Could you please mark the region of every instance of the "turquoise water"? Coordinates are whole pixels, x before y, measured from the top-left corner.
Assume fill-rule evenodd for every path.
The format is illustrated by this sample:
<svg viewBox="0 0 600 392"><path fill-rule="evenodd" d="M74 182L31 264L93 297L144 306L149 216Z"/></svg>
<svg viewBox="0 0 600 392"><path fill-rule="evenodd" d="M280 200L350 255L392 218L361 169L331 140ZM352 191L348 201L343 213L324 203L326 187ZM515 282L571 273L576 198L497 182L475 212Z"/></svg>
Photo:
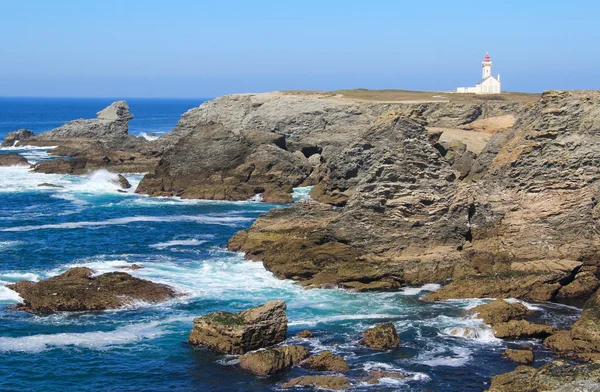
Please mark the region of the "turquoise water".
<svg viewBox="0 0 600 392"><path fill-rule="evenodd" d="M137 303L125 309L102 312L78 312L43 315L32 315L11 310L20 298L13 292L0 286L0 390L87 391L254 391L277 390L278 383L307 372L299 367L281 375L261 378L247 374L238 368L234 357L219 355L202 348L190 347L186 341L194 317L217 310L237 311L273 299L286 299L290 323L288 344L302 344L314 351L327 349L344 356L352 370L348 373L357 391L479 391L485 389L491 375L511 370L516 366L499 355L503 350L516 344L495 339L488 327L476 319L466 317L464 311L485 300L464 300L433 304L418 299L436 284L392 293L353 293L341 290L305 290L291 282L276 279L258 263L244 260L242 255L226 251L227 240L237 231L250 226L259 215L276 206L253 201L238 202L191 201L172 198L150 198L132 193L119 193L111 181L115 174L99 171L83 176L35 174L22 167L0 168L0 285L24 279L39 280L58 274L73 266L86 265L100 273L117 270L135 262L145 269L131 271L132 275L171 285L184 296L172 301L156 305ZM383 352L372 351L357 344L361 331L382 321L394 322L403 343L399 349ZM540 310L539 318L558 325L566 325L579 315L577 309L553 304L529 304ZM406 373L406 380L383 379L380 384L368 385L361 380L369 369L384 369ZM29 124L25 117L2 129L20 128L42 129L46 121L37 118ZM48 159L44 149L19 150L32 161ZM467 339L451 335L455 327L472 327L478 332ZM171 129L181 114L156 114L169 119L157 129ZM315 332L316 339L294 339L293 335L304 328ZM549 359L549 354L537 344L537 365ZM66 188L39 188L37 184L49 181ZM307 196L308 188L300 188L294 194L296 201ZM135 187L142 174L127 176Z"/></svg>

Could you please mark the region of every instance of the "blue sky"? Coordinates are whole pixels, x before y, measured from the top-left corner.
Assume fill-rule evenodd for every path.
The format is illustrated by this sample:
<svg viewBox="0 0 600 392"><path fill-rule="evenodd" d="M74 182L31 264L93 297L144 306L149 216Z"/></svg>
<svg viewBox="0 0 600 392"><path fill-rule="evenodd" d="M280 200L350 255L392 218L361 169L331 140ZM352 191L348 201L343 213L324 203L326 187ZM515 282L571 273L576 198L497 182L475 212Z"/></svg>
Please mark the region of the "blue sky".
<svg viewBox="0 0 600 392"><path fill-rule="evenodd" d="M328 0L279 1L123 0L52 0L0 0L0 96L201 97L208 97L237 92L255 92L288 89L395 88L421 90L447 90L472 85L480 78L480 63L487 50L494 63L493 74L501 73L504 90L534 92L549 89L600 89L600 31L597 27L600 1L474 1Z"/></svg>

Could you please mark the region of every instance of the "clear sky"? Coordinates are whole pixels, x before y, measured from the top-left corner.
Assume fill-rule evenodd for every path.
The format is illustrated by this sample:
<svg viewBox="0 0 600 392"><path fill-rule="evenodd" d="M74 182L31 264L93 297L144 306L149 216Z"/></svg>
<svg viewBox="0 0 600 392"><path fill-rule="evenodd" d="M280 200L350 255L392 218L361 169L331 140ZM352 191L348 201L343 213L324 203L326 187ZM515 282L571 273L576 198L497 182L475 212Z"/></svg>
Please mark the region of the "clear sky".
<svg viewBox="0 0 600 392"><path fill-rule="evenodd" d="M600 89L600 2L573 0L468 1L336 0L267 1L199 0L0 0L0 96L177 97L209 97L236 92L254 92L289 89L393 88L423 90L451 90L459 86L474 86L481 76L481 61L486 52L490 52L494 65L493 74L501 73L504 90L534 92L549 89Z"/></svg>

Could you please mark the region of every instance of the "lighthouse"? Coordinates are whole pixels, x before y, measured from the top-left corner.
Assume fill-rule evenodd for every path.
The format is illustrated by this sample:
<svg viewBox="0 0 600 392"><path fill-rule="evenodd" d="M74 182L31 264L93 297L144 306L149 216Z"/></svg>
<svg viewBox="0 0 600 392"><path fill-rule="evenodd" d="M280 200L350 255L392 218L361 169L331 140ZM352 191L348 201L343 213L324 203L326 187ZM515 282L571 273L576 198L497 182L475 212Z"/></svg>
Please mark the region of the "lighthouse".
<svg viewBox="0 0 600 392"><path fill-rule="evenodd" d="M487 52L482 63L482 79L486 79L486 78L491 76L492 64L492 62L488 53Z"/></svg>
<svg viewBox="0 0 600 392"><path fill-rule="evenodd" d="M475 87L461 87L457 88L457 93L464 93L487 94L497 94L501 93L500 74L496 79L492 74L492 62L490 57L487 52L482 63L482 77L481 82L477 83Z"/></svg>

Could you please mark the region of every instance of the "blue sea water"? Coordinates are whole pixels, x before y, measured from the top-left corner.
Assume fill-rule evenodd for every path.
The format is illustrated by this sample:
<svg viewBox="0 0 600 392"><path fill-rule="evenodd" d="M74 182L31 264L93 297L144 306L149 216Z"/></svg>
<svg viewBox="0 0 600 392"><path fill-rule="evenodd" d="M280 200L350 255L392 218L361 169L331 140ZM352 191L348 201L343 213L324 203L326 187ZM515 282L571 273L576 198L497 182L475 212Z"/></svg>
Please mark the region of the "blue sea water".
<svg viewBox="0 0 600 392"><path fill-rule="evenodd" d="M216 310L238 311L274 299L287 300L290 336L286 343L305 345L314 352L326 349L343 356L351 366L348 375L357 391L480 391L486 389L492 375L512 370L516 365L501 357L502 350L519 344L497 340L487 326L464 311L486 300L468 300L426 303L419 298L437 284L383 293L354 293L341 290L305 290L290 281L277 280L258 263L244 260L243 255L226 251L227 240L239 230L249 227L258 216L277 206L253 200L242 202L198 201L148 197L131 192L119 193L112 181L115 175L102 170L82 176L36 174L23 167L0 167L0 391L256 391L277 390L282 381L308 373L300 367L273 377L255 377L238 368L235 358L186 344L193 318ZM184 296L163 304L135 303L125 309L102 312L79 312L33 315L11 309L20 297L2 285L24 279L37 280L60 274L72 266L87 266L102 274L135 263L145 268L129 272L135 276L171 285ZM90 118L112 100L50 100L0 99L0 132L26 127L37 132L50 129L74 118ZM131 111L138 117L131 123L132 133L166 131L174 127L181 113L201 102L177 100L130 100ZM362 331L382 321L394 322L403 343L397 350L373 351L356 344ZM527 305L538 309L538 318L557 325L567 325L578 316L579 310L566 306L544 303ZM382 379L379 384L369 385L363 380L373 368L406 373L407 379ZM50 159L43 149L18 150L32 161ZM548 360L550 355L536 341L536 366ZM295 339L295 332L309 328L315 335L315 339ZM298 188L294 194L296 200L307 197L307 188ZM42 181L64 186L64 188L38 188ZM457 336L460 328L473 328L466 338ZM127 175L134 187L143 176Z"/></svg>

